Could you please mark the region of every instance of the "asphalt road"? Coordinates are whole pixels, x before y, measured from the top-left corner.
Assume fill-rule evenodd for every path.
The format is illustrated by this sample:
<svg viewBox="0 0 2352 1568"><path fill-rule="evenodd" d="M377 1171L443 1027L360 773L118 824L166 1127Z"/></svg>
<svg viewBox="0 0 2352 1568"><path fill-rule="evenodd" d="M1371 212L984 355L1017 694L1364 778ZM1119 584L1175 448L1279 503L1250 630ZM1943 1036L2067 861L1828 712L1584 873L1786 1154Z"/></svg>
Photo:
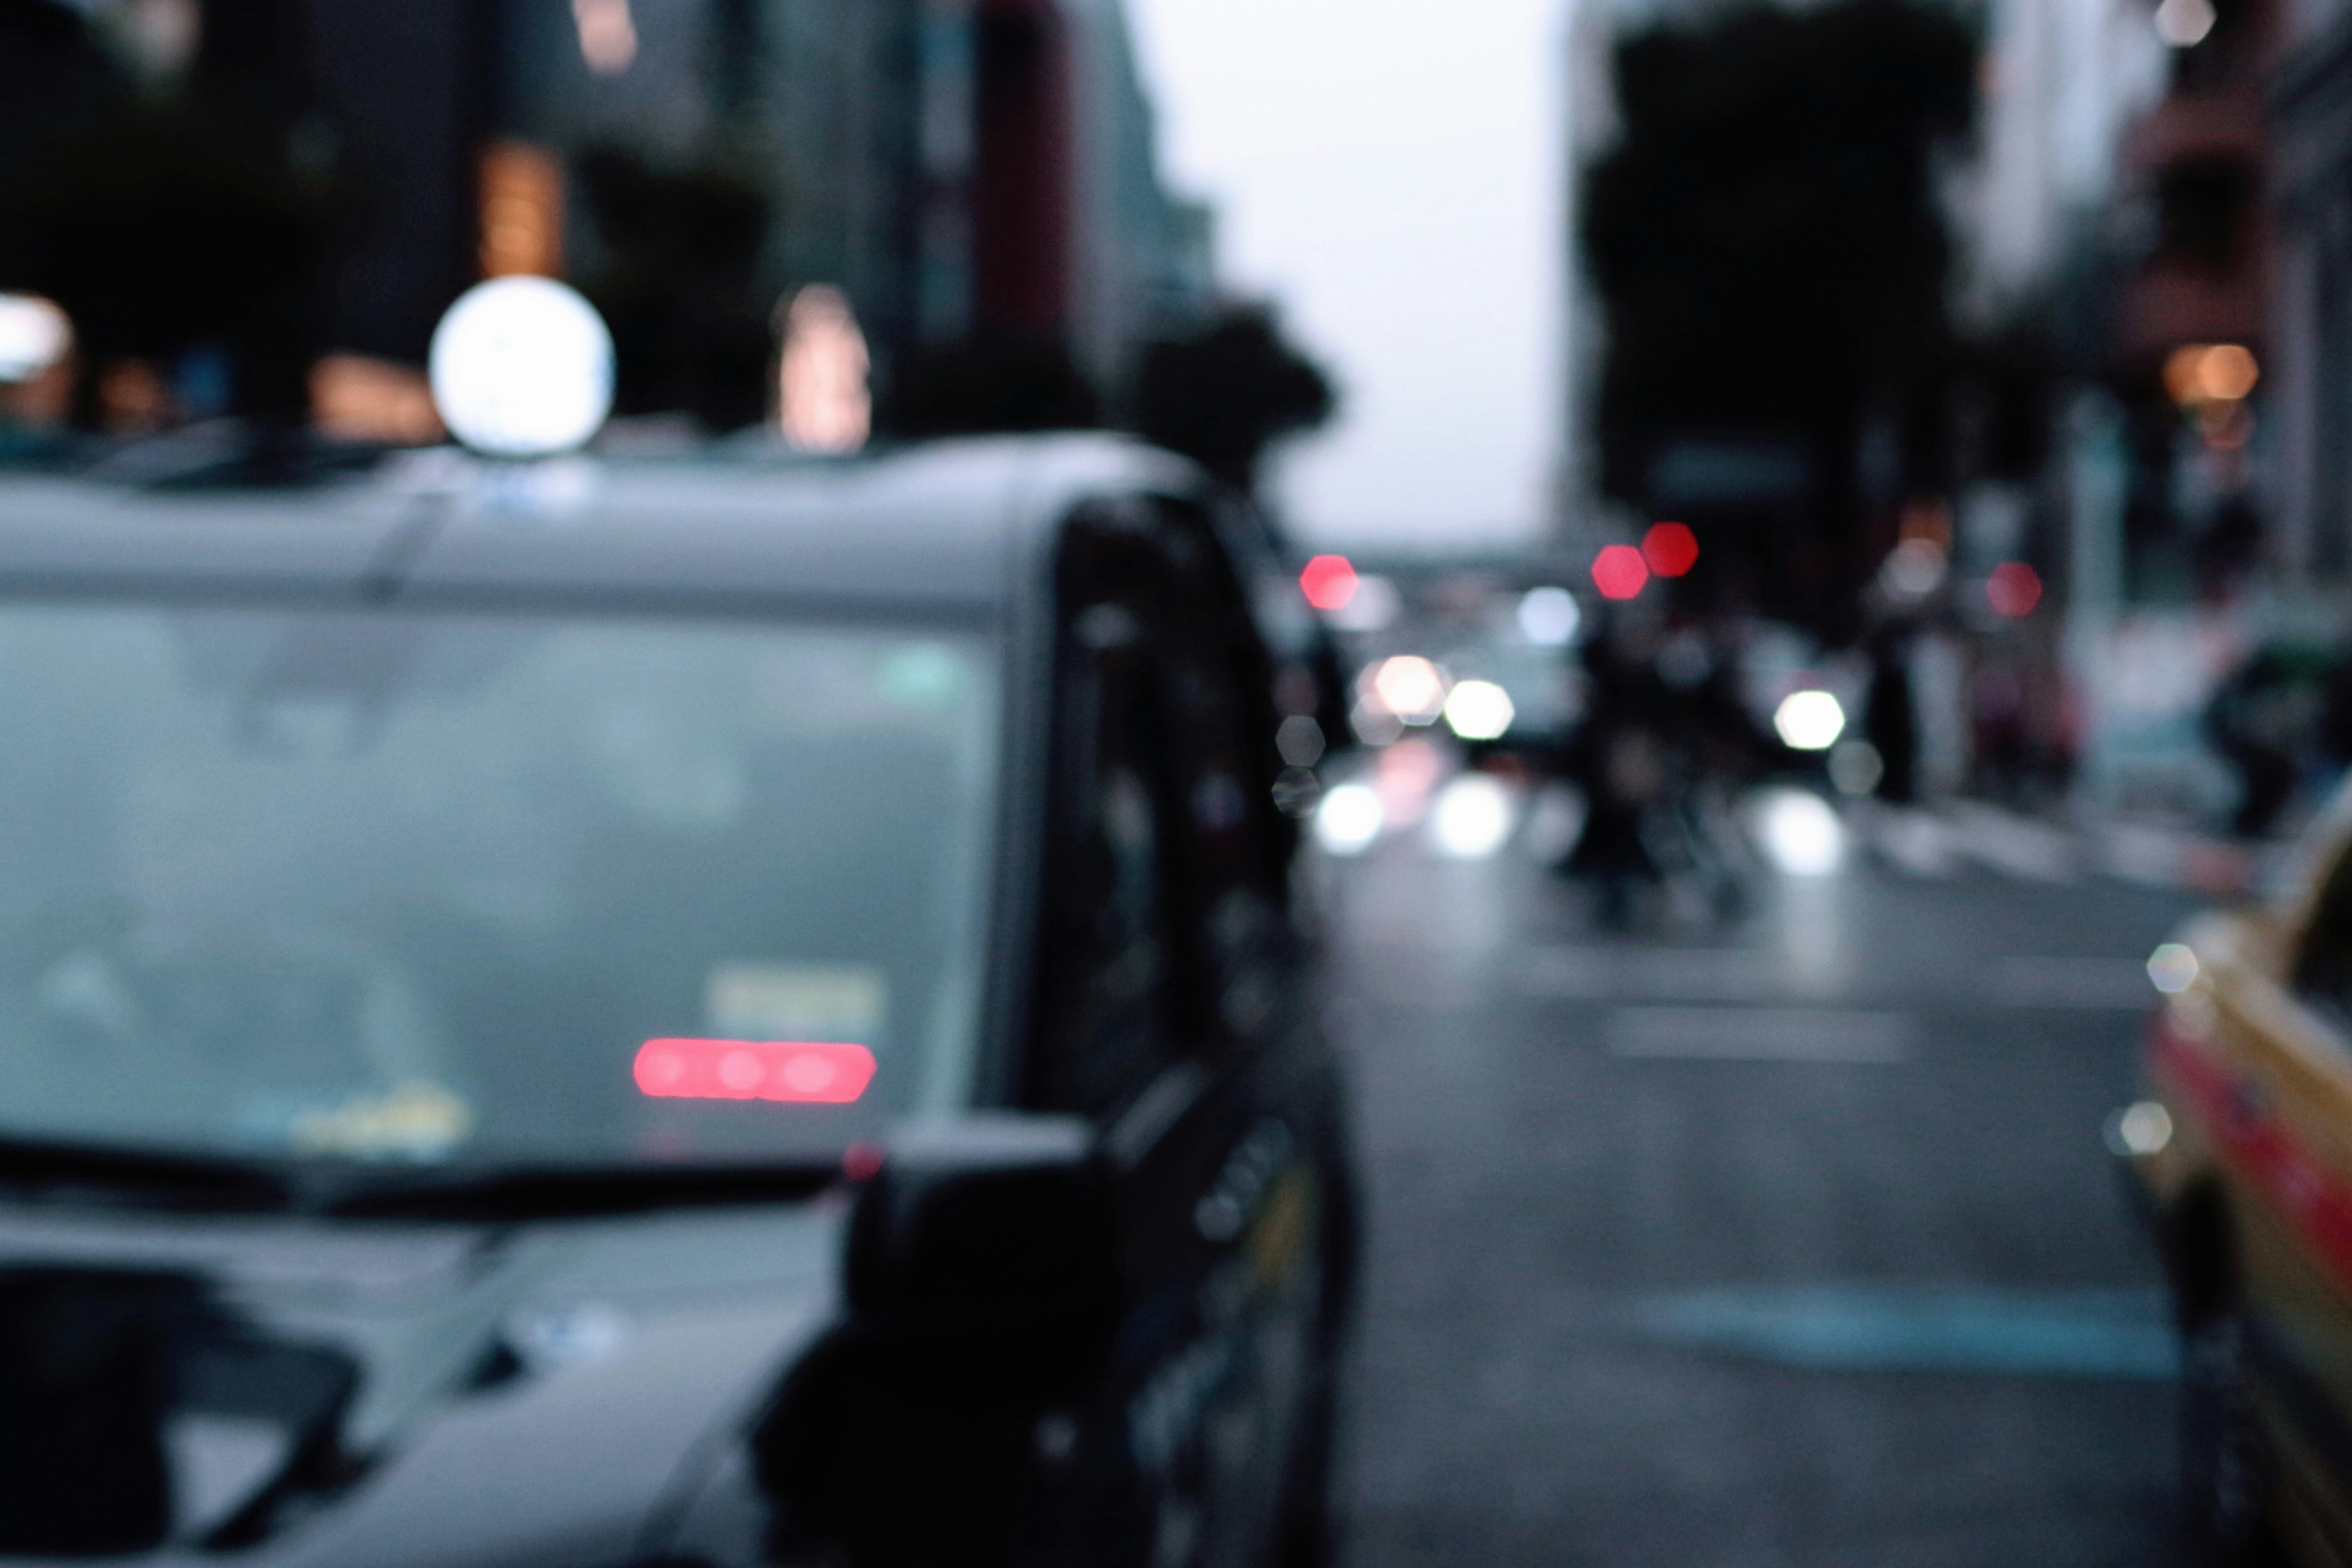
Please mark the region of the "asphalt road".
<svg viewBox="0 0 2352 1568"><path fill-rule="evenodd" d="M1354 1568L1546 1563L1678 1568L2142 1565L2171 1562L2172 1361L2155 1272L2101 1148L2101 1122L2134 1089L2134 1041L2149 994L2137 968L2189 900L2095 879L2036 880L1966 865L1924 879L1858 853L1828 876L1766 875L1751 914L1722 931L1671 924L1618 939L1593 931L1580 897L1512 847L1485 859L1446 860L1410 829L1334 868L1334 1023L1351 1057L1369 1198L1369 1256L1341 1472L1348 1563Z"/></svg>

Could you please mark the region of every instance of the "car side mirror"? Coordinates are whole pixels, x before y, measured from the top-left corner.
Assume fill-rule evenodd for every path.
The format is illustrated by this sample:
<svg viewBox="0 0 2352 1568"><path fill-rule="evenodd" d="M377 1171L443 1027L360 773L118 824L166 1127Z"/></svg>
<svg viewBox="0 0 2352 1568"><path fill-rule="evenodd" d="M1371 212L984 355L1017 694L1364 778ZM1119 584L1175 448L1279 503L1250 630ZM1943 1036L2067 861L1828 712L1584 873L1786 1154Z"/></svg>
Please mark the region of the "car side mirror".
<svg viewBox="0 0 2352 1568"><path fill-rule="evenodd" d="M776 1507L771 1552L781 1558L838 1549L852 1562L1003 1563L1015 1561L1040 1420L1084 1396L1110 1345L1119 1300L1114 1189L1088 1124L1078 1119L995 1114L957 1118L893 1138L879 1171L861 1186L846 1236L845 1320L793 1371L751 1438L753 1475Z"/></svg>
<svg viewBox="0 0 2352 1568"><path fill-rule="evenodd" d="M1042 1331L1067 1335L1101 1321L1117 1294L1115 1207L1109 1177L1095 1148L1092 1126L1082 1119L1004 1113L953 1119L894 1139L877 1174L864 1185L848 1231L845 1292L855 1319L915 1330L926 1326L956 1333L1010 1331L1025 1339Z"/></svg>

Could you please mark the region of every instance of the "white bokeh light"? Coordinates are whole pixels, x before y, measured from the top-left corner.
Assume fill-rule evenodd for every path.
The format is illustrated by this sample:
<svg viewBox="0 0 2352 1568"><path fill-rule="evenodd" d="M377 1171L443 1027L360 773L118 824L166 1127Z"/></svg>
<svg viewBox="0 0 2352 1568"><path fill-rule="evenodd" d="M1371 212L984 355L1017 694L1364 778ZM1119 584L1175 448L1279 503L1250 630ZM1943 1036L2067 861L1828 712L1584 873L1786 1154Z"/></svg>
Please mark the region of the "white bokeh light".
<svg viewBox="0 0 2352 1568"><path fill-rule="evenodd" d="M1530 590L1520 599L1516 616L1521 634L1530 642L1540 646L1563 647L1573 639L1580 625L1580 609L1571 593L1559 586L1541 586Z"/></svg>
<svg viewBox="0 0 2352 1568"><path fill-rule="evenodd" d="M1822 752L1833 747L1843 733L1846 719L1842 706L1831 692L1816 689L1794 691L1782 700L1774 716L1774 726L1783 742L1796 751Z"/></svg>
<svg viewBox="0 0 2352 1568"><path fill-rule="evenodd" d="M42 374L66 354L72 343L72 329L63 310L50 300L36 295L0 293L0 383L26 382Z"/></svg>
<svg viewBox="0 0 2352 1568"><path fill-rule="evenodd" d="M613 341L601 317L583 297L560 282L539 277L519 276L493 279L466 291L444 317L431 342L429 374L434 401L445 425L465 445L488 456L519 458L553 456L578 448L596 434L611 410L614 374Z"/></svg>
<svg viewBox="0 0 2352 1568"><path fill-rule="evenodd" d="M1328 854L1343 857L1358 856L1371 847L1385 825L1386 814L1377 792L1362 784L1346 784L1329 790L1318 807L1313 821L1314 836L1318 846Z"/></svg>
<svg viewBox="0 0 2352 1568"><path fill-rule="evenodd" d="M1801 790L1783 789L1765 793L1755 805L1755 834L1766 856L1779 870L1792 876L1813 877L1834 873L1843 862L1846 846L1843 824L1830 805L1818 796Z"/></svg>
<svg viewBox="0 0 2352 1568"><path fill-rule="evenodd" d="M1479 679L1468 679L1457 682L1446 699L1443 712L1446 722L1459 739L1470 742L1491 742L1507 733L1516 719L1516 706L1506 689L1496 683Z"/></svg>
<svg viewBox="0 0 2352 1568"><path fill-rule="evenodd" d="M2158 946L2147 962L2147 970L2156 989L2168 995L2176 995L2187 992L2199 977L2200 964L2193 950L2181 943L2168 942Z"/></svg>
<svg viewBox="0 0 2352 1568"><path fill-rule="evenodd" d="M1454 859L1481 859L1492 857L1508 841L1517 817L1510 792L1502 781L1484 773L1461 773L1439 789L1428 825L1432 841L1439 855Z"/></svg>

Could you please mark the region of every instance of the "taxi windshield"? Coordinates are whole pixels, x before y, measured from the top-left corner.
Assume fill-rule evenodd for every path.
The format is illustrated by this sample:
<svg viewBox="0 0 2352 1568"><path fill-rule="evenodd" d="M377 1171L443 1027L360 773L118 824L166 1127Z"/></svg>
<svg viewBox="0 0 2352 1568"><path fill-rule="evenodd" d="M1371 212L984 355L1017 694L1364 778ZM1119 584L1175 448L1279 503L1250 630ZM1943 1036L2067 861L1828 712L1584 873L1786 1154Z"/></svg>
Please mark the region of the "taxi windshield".
<svg viewBox="0 0 2352 1568"><path fill-rule="evenodd" d="M0 1139L247 1158L606 1166L818 1158L897 1116L959 1102L975 1056L987 868L999 750L995 652L980 635L736 621L100 605L0 605Z"/></svg>

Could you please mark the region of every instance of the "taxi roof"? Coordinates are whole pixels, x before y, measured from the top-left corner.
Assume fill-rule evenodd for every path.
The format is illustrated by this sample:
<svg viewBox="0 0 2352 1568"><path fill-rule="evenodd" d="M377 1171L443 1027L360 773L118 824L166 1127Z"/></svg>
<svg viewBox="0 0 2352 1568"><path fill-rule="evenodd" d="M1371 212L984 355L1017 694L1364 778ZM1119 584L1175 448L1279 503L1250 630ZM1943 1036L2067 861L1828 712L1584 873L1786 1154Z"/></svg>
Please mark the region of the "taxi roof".
<svg viewBox="0 0 2352 1568"><path fill-rule="evenodd" d="M234 489L126 483L103 475L0 474L0 594L256 595L478 604L525 601L730 604L857 615L996 619L1033 591L1060 521L1078 501L1112 493L1192 491L1200 480L1183 461L1118 436L1076 435L957 440L845 460L817 460L721 446L676 458L589 458L521 467L480 462L449 448L399 455L358 476L310 485Z"/></svg>

